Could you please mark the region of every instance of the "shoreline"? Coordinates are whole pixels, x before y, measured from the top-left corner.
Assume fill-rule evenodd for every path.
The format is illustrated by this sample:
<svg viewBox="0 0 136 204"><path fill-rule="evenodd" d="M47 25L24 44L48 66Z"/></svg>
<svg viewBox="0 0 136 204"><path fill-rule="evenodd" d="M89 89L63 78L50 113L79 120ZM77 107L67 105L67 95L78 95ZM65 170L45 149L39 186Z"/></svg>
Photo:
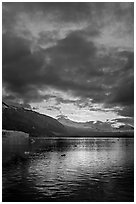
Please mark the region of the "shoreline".
<svg viewBox="0 0 136 204"><path fill-rule="evenodd" d="M57 136L59 137L30 137L30 139L45 139L49 140L54 139L103 139L101 138L106 139L115 139L113 138L119 139L123 139L127 138L130 139L128 138L133 139L134 139L134 136L119 136L121 137L117 136L59 136L61 137Z"/></svg>

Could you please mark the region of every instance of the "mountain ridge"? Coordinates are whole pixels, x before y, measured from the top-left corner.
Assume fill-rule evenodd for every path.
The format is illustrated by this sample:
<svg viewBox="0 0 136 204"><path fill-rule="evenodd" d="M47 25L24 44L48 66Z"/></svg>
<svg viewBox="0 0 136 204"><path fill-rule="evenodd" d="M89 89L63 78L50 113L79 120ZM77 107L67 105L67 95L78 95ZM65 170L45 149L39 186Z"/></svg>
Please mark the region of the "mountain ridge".
<svg viewBox="0 0 136 204"><path fill-rule="evenodd" d="M66 126L72 128L70 127L79 128L83 128L87 130L87 129L89 130L101 132L102 131L109 131L113 132L120 131L131 131L135 129L130 125L126 124L123 124L123 123L117 127L114 127L114 125L112 125L117 123L112 121L111 122L109 121L104 122L100 121L96 120L98 121L94 121L80 122L76 122L71 120L67 117L62 115L59 115L57 119L59 122Z"/></svg>
<svg viewBox="0 0 136 204"><path fill-rule="evenodd" d="M56 137L77 136L91 136L89 137L96 136L107 136L105 137L112 136L120 136L124 135L133 136L134 132L133 128L131 126L131 131L126 129L126 126L123 126L123 125L119 128L112 128L108 123L100 121L89 121L85 123L83 122L79 122L72 121L65 117L63 118L58 116L58 120L51 117L47 115L41 114L32 110L28 110L28 109L22 107L18 107L6 104L5 102L2 102L2 128L6 130L10 130L21 131L27 133L29 133L30 136L35 137Z"/></svg>
<svg viewBox="0 0 136 204"><path fill-rule="evenodd" d="M66 132L67 132L65 127L55 119L49 116L35 112L35 111L24 109L26 108L10 106L4 102L2 102L2 127L3 129L12 130L17 130L25 132L30 134L30 136L40 136L38 135L54 136L58 135L67 134Z"/></svg>

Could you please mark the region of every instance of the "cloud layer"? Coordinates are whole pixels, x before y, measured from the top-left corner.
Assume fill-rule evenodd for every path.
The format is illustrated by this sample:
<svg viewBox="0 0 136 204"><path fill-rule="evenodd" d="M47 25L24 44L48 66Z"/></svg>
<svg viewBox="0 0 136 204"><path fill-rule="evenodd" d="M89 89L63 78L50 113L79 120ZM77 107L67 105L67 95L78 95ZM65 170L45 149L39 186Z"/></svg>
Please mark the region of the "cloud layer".
<svg viewBox="0 0 136 204"><path fill-rule="evenodd" d="M3 96L4 100L25 103L23 104L39 103L45 100L47 101L53 97L55 97L56 102L60 104L74 103L78 107L86 103L88 109L98 103L104 112L107 108L115 111L119 116L133 116L134 90L134 62L133 39L133 3L3 3L3 69ZM61 97L57 95L53 95L54 90L62 93ZM66 92L69 99L67 99L63 96ZM78 98L77 102L72 102Z"/></svg>

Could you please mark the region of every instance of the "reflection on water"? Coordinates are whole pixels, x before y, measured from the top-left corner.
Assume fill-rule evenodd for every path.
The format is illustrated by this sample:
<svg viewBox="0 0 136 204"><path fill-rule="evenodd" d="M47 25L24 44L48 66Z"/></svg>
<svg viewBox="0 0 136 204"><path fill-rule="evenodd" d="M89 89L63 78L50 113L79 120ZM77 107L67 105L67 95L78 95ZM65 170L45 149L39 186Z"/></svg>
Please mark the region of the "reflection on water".
<svg viewBox="0 0 136 204"><path fill-rule="evenodd" d="M3 201L76 201L133 201L134 188L133 161L133 139L123 139L113 138L105 139L99 138L95 139L83 138L78 139L36 139L32 142L29 143L29 151L28 160L15 163L10 166L3 166Z"/></svg>

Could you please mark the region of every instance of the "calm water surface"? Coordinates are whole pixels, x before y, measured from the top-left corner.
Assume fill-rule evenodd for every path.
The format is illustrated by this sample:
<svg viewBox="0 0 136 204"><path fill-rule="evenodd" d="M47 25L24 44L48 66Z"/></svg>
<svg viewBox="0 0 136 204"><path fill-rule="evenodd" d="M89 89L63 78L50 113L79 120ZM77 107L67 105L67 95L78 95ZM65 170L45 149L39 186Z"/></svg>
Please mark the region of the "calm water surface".
<svg viewBox="0 0 136 204"><path fill-rule="evenodd" d="M24 146L27 147L27 152L22 145L7 144L10 148L6 149L6 146L3 146L3 201L22 201L27 202L32 201L43 201L41 202L51 201L55 202L60 201L66 202L75 201L95 201L99 202L104 201L134 201L134 161L133 148L134 143L133 139L123 138L125 139L111 138L108 139L104 138L75 138L71 139L67 138L67 139L32 139ZM15 154L17 148L17 154L21 153L25 151L25 157L22 159L16 157L12 158L10 162L6 163L6 158L9 157L8 153L16 155Z"/></svg>

